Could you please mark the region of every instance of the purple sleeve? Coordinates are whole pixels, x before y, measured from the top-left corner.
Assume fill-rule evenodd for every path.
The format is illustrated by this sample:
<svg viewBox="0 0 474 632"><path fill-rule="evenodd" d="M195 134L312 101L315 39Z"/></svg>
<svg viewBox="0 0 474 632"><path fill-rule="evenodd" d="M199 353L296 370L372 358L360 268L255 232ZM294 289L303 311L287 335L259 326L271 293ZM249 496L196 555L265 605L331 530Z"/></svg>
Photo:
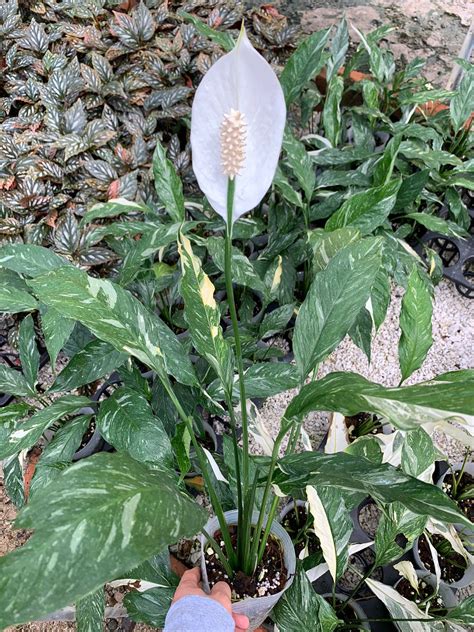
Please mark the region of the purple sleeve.
<svg viewBox="0 0 474 632"><path fill-rule="evenodd" d="M214 600L206 597L190 595L182 598L172 605L166 617L165 626L163 632L199 632L207 630L212 630L212 632L234 632L235 626L232 616L228 613L224 607Z"/></svg>

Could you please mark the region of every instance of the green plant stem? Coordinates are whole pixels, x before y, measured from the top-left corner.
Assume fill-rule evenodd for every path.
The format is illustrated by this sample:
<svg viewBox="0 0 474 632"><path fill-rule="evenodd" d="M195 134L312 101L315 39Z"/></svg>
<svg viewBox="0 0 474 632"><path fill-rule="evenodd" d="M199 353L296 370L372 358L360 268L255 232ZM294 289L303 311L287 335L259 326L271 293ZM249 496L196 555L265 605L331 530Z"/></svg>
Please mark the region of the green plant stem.
<svg viewBox="0 0 474 632"><path fill-rule="evenodd" d="M167 373L159 374L159 376L165 389L177 411L180 418L185 423L191 438L207 489L210 496L212 505L217 517L221 531L222 536L230 565L235 569L236 563L236 557L231 541L229 529L225 519L221 503L218 498L208 471L207 464L207 460L201 446L197 440L194 431L192 418L186 414L174 392Z"/></svg>
<svg viewBox="0 0 474 632"><path fill-rule="evenodd" d="M375 565L373 565L366 571L348 598L342 605L340 610L343 611L347 604L348 604L349 600L353 599L356 594L364 582L372 573L375 569Z"/></svg>
<svg viewBox="0 0 474 632"><path fill-rule="evenodd" d="M244 515L244 507L242 489L242 482L240 458L238 447L237 428L232 399L232 383L230 386L230 390L224 385L226 402L229 414L231 426L233 444L235 467L237 493L238 515L238 534L240 535L242 527L242 522ZM244 542L241 543L241 538L238 538L237 543L237 558L239 563L245 554L243 550Z"/></svg>
<svg viewBox="0 0 474 632"><path fill-rule="evenodd" d="M262 538L260 536L263 526L265 515L265 511L271 489L273 475L279 456L279 451L281 443L288 431L291 423L283 417L280 430L275 440L272 452L270 465L267 477L258 519L255 529L250 555L250 560L253 564L254 570L262 558L265 547L270 531L272 519L272 510L273 514L277 505L273 504L267 520L265 531Z"/></svg>
<svg viewBox="0 0 474 632"><path fill-rule="evenodd" d="M461 467L458 478L453 470L452 476L453 484L453 499L457 499L458 492L458 488L462 478L468 459L470 455L470 450L467 450L465 454L463 462Z"/></svg>
<svg viewBox="0 0 474 632"><path fill-rule="evenodd" d="M241 495L240 501L243 507L241 512L239 507L238 534L238 556L240 564L245 564L243 557L243 551L246 535L249 531L249 525L243 524L243 518L246 514L251 521L251 511L245 511L245 505L249 484L249 440L246 397L243 364L242 352L232 279L232 235L235 186L235 179L229 179L227 193L227 218L225 242L225 280L227 296L234 337L235 351L238 372L242 427L242 458L241 481L237 480L237 485ZM238 463L238 450L236 450L236 463ZM232 408L232 399L230 399L230 408ZM234 436L234 444L236 444L236 436Z"/></svg>

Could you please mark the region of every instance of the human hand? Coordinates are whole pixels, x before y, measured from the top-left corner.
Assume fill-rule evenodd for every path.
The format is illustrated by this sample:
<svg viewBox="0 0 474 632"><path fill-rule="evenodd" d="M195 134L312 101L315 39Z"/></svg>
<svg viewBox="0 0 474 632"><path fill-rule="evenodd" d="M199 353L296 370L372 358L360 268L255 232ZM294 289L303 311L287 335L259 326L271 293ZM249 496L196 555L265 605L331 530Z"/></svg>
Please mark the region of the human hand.
<svg viewBox="0 0 474 632"><path fill-rule="evenodd" d="M233 618L235 625L235 632L245 632L249 626L249 620L245 615L235 614L232 611L231 596L231 590L229 585L225 582L218 582L212 589L210 594L205 593L199 585L200 579L200 568L194 568L185 572L182 577L174 596L173 603L186 596L191 595L204 597L212 599L222 605Z"/></svg>

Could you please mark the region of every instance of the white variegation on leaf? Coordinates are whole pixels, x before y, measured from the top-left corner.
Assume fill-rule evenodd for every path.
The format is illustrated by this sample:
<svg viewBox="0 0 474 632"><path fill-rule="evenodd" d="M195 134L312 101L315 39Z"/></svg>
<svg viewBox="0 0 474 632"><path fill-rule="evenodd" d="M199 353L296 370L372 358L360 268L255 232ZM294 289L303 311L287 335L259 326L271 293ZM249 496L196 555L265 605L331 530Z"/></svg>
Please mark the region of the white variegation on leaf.
<svg viewBox="0 0 474 632"><path fill-rule="evenodd" d="M314 582L328 572L329 568L328 564L324 562L306 571L307 576L310 581ZM369 547L374 544L373 540L368 542L353 544L348 547L349 557Z"/></svg>
<svg viewBox="0 0 474 632"><path fill-rule="evenodd" d="M342 451L346 449L350 443L349 440L348 431L345 420L345 416L335 411L330 417L330 422L326 445L324 449L325 453L330 454Z"/></svg>
<svg viewBox="0 0 474 632"><path fill-rule="evenodd" d="M266 456L271 456L274 444L274 440L267 428L264 422L264 420L258 409L250 400L247 404L248 414L249 431Z"/></svg>
<svg viewBox="0 0 474 632"><path fill-rule="evenodd" d="M441 522L441 521L430 518L427 523L426 527L426 531L431 534L435 534L440 535L446 539L451 545L455 552L463 556L470 565L474 565L474 556L466 550L460 537L459 534L454 525Z"/></svg>
<svg viewBox="0 0 474 632"><path fill-rule="evenodd" d="M314 530L320 542L324 558L327 564L331 575L335 581L343 572L348 560L348 543L353 530L353 525L343 499L335 488L323 487L317 490L314 486L308 485L306 491L310 511L314 519Z"/></svg>
<svg viewBox="0 0 474 632"><path fill-rule="evenodd" d="M226 220L227 216L227 196L228 178L235 176L234 221L244 213L257 206L271 185L276 169L281 148L286 116L286 108L283 92L275 73L265 59L253 47L243 29L235 48L216 62L205 75L196 92L192 108L191 139L193 168L200 187L215 210Z"/></svg>
<svg viewBox="0 0 474 632"><path fill-rule="evenodd" d="M419 590L419 586L418 577L415 569L412 563L408 560L404 560L394 565L394 567L400 574L404 578L405 578L416 591L418 594Z"/></svg>
<svg viewBox="0 0 474 632"><path fill-rule="evenodd" d="M367 579L365 581L374 594L382 601L393 618L398 619L410 619L410 621L398 621L397 624L401 632L432 632L445 630L444 623L434 621L433 618L423 612L416 604L402 596L392 587L375 580ZM426 623L422 620L427 619Z"/></svg>

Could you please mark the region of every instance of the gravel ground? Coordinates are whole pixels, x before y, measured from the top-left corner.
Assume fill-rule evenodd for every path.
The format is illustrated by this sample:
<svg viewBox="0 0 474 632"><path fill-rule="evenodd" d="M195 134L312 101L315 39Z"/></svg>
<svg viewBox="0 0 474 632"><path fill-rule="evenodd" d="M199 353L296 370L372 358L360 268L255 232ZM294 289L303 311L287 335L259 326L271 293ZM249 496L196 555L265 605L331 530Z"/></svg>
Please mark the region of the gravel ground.
<svg viewBox="0 0 474 632"><path fill-rule="evenodd" d="M433 335L434 343L422 367L409 378L406 383L411 384L430 379L442 373L458 369L474 368L474 301L462 297L451 282L442 281L435 290L435 298L433 314ZM321 377L333 371L354 371L369 379L388 386L397 386L401 377L398 362L398 341L400 334L398 323L403 289L394 288L386 319L374 339L372 345L372 360L370 364L361 350L347 337L320 368L318 376ZM261 415L270 434L276 436L283 411L296 393L295 389L268 399L261 409ZM319 445L327 430L328 424L328 413L310 413L303 424L315 449ZM461 445L449 437L437 433L434 438L437 446L452 462L461 460L463 452Z"/></svg>

